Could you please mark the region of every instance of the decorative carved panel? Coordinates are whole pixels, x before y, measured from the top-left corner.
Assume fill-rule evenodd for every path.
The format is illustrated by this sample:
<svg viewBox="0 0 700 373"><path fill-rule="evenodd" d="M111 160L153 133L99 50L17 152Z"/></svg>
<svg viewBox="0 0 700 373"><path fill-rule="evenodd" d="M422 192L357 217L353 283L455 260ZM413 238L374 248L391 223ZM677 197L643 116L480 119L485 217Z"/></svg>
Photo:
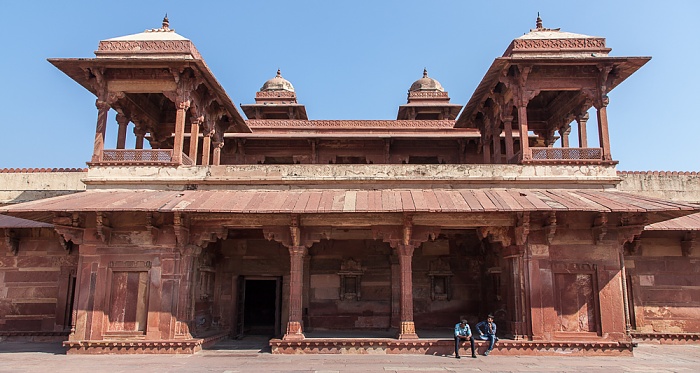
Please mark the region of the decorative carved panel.
<svg viewBox="0 0 700 373"><path fill-rule="evenodd" d="M431 280L431 300L436 301L448 301L452 299L451 278L454 275L451 270L448 258L439 258L430 262L428 275Z"/></svg>
<svg viewBox="0 0 700 373"><path fill-rule="evenodd" d="M361 279L364 272L359 261L357 261L352 258L349 258L342 261L341 266L341 270L337 273L340 277L340 300L360 300L361 296Z"/></svg>

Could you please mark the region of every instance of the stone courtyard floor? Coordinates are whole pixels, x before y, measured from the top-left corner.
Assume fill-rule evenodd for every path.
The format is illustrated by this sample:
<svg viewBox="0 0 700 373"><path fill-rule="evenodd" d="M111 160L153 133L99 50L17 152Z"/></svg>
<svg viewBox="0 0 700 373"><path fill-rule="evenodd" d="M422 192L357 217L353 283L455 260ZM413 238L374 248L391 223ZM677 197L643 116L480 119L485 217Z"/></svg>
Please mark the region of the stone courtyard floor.
<svg viewBox="0 0 700 373"><path fill-rule="evenodd" d="M41 372L45 373L80 372L234 372L314 372L319 373L342 372L572 372L700 372L700 345L675 345L641 344L634 350L634 357L573 357L569 356L551 357L479 356L476 360L466 356L459 360L451 356L405 355L271 355L264 341L251 339L240 341L225 341L212 348L193 355L66 355L59 343L0 342L0 372Z"/></svg>

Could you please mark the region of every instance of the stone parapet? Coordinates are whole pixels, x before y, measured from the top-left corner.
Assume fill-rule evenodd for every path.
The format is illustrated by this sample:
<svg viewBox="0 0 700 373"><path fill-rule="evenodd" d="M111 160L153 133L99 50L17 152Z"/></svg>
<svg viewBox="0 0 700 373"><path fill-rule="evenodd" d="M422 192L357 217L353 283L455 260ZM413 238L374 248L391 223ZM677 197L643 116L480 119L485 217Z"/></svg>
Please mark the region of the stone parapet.
<svg viewBox="0 0 700 373"><path fill-rule="evenodd" d="M137 187L141 189L206 189L237 188L254 185L294 185L315 186L332 185L336 187L367 184L374 188L389 187L399 185L407 187L412 185L431 188L455 186L490 187L506 188L510 187L569 188L612 188L620 181L613 166L597 165L555 165L477 165L455 164L427 165L374 165L370 164L352 165L335 165L298 164L294 165L241 165L174 167L125 166L119 167L91 167L84 181L91 189Z"/></svg>
<svg viewBox="0 0 700 373"><path fill-rule="evenodd" d="M78 192L87 189L81 180L88 175L83 169L55 169L5 169L0 171L0 205L4 205L30 201Z"/></svg>
<svg viewBox="0 0 700 373"><path fill-rule="evenodd" d="M654 171L642 172L636 171L632 172L628 171L618 172L621 181L617 188L621 191L628 192L651 197L669 199L674 201L695 202L700 202L700 173L696 172L663 172Z"/></svg>

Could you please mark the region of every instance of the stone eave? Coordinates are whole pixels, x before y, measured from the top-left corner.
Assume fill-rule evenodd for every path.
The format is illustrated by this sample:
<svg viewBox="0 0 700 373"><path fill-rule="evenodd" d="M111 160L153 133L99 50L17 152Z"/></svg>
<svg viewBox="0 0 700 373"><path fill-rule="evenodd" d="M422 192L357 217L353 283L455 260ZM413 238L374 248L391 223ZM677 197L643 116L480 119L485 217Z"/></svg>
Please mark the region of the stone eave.
<svg viewBox="0 0 700 373"><path fill-rule="evenodd" d="M562 58L554 57L539 57L535 58L527 57L499 57L494 60L469 100L464 109L456 120L455 127L468 127L473 126L471 119L478 108L486 99L498 82L502 72L514 65L597 65L602 64L607 65L612 64L618 72L619 78L615 80L609 90L611 90L625 80L636 71L649 61L652 57L594 57L578 58L566 57Z"/></svg>
<svg viewBox="0 0 700 373"><path fill-rule="evenodd" d="M126 69L143 68L171 68L177 70L187 67L193 68L201 76L217 98L218 102L225 108L229 115L237 132L251 132L237 108L224 89L203 60L184 60L180 58L142 58L134 59L115 57L102 57L98 58L50 58L48 61L90 92L97 96L96 91L84 69L91 68L122 68Z"/></svg>

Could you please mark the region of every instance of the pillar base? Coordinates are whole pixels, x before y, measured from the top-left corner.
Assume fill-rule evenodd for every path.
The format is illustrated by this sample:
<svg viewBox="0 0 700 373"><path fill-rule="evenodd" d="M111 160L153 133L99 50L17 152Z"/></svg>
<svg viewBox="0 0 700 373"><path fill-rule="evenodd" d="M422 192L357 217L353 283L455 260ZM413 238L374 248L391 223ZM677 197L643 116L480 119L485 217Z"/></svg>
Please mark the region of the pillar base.
<svg viewBox="0 0 700 373"><path fill-rule="evenodd" d="M410 321L402 321L401 323L400 332L396 339L398 339L402 340L407 339L418 339L418 336L415 331L415 327L414 322Z"/></svg>
<svg viewBox="0 0 700 373"><path fill-rule="evenodd" d="M305 338L304 333L303 335L302 327L300 322L288 322L286 334L283 336L282 340L289 341L295 341L304 340Z"/></svg>

